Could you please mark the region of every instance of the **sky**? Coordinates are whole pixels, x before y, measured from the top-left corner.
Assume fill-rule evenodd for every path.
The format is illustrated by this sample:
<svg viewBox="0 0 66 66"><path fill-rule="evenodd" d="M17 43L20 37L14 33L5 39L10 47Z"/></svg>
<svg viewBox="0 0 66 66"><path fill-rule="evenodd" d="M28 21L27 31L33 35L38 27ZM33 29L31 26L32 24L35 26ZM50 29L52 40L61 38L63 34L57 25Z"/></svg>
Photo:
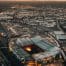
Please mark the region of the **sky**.
<svg viewBox="0 0 66 66"><path fill-rule="evenodd" d="M66 0L0 0L1 1L66 1Z"/></svg>

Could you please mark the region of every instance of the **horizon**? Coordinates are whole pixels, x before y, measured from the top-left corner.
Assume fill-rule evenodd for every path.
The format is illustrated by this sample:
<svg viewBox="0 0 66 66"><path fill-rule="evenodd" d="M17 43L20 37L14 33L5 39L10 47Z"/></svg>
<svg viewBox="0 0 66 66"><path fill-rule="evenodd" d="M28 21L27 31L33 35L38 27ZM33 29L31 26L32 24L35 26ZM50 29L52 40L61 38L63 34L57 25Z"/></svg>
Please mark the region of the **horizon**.
<svg viewBox="0 0 66 66"><path fill-rule="evenodd" d="M66 0L0 0L1 2L6 1L7 2L8 1L12 2L10 1L14 1L21 2L19 1L26 2L39 2L37 1L44 2L66 2Z"/></svg>

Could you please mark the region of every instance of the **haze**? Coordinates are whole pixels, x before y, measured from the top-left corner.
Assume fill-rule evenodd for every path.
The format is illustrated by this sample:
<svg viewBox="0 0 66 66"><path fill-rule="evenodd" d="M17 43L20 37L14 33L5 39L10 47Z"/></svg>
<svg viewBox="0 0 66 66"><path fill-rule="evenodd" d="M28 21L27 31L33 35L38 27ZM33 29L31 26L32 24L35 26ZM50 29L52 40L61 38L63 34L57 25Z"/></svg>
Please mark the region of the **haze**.
<svg viewBox="0 0 66 66"><path fill-rule="evenodd" d="M0 0L1 1L66 1L66 0Z"/></svg>

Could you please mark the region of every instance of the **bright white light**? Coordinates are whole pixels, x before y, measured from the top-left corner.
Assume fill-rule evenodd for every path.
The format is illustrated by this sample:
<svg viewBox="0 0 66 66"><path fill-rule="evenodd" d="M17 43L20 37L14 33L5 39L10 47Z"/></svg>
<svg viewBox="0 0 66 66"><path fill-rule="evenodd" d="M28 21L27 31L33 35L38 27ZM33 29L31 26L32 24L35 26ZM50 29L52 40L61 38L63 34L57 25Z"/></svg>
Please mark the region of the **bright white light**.
<svg viewBox="0 0 66 66"><path fill-rule="evenodd" d="M27 51L31 51L31 48L29 47L26 48Z"/></svg>

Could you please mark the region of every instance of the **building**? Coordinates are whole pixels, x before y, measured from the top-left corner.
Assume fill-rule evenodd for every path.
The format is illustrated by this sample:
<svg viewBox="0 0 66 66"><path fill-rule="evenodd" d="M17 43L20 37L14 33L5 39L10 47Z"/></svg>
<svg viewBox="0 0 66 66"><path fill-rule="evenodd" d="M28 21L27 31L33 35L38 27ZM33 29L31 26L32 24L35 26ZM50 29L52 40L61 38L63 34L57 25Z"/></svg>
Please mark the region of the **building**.
<svg viewBox="0 0 66 66"><path fill-rule="evenodd" d="M40 64L49 62L53 62L53 59L57 56L55 55L60 55L60 49L54 45L49 43L44 40L43 39L41 36L36 36L31 38L29 37L18 38L14 40L12 40L9 44L9 49L15 56L19 61L21 63L29 64L27 63L31 62L35 62L36 60L36 62ZM58 56L58 58L59 58L59 57ZM39 63L39 62L40 62L41 63Z"/></svg>

